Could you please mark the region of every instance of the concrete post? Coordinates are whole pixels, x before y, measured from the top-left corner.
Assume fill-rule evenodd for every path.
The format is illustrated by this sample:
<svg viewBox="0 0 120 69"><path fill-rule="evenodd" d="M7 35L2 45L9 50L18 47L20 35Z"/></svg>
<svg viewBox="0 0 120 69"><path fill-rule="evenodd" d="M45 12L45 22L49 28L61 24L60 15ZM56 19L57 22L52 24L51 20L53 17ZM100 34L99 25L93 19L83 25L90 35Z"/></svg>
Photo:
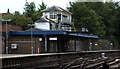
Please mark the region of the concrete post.
<svg viewBox="0 0 120 69"><path fill-rule="evenodd" d="M89 51L92 51L92 44L93 44L90 38L89 41Z"/></svg>
<svg viewBox="0 0 120 69"><path fill-rule="evenodd" d="M34 54L33 46L31 46L31 54Z"/></svg>
<svg viewBox="0 0 120 69"><path fill-rule="evenodd" d="M47 36L45 36L45 52L47 52Z"/></svg>

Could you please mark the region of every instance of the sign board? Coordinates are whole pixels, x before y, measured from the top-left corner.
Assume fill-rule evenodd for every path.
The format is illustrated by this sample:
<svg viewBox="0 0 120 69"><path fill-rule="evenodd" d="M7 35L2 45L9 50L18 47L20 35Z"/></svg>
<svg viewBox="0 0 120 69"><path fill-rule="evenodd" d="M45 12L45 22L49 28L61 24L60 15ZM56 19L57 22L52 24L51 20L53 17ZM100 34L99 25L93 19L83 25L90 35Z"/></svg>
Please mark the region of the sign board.
<svg viewBox="0 0 120 69"><path fill-rule="evenodd" d="M18 44L11 44L11 48L13 49L17 49Z"/></svg>
<svg viewBox="0 0 120 69"><path fill-rule="evenodd" d="M50 37L49 40L57 40L57 37Z"/></svg>

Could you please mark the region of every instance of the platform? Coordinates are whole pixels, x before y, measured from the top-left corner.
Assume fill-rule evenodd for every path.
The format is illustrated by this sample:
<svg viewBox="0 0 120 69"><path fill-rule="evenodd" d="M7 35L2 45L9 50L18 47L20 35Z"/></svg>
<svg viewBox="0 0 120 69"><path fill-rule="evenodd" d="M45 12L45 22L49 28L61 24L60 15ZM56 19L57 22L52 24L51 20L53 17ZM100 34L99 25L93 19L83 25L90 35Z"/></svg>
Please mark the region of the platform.
<svg viewBox="0 0 120 69"><path fill-rule="evenodd" d="M35 56L33 57L38 56L48 56L57 55L61 55L70 54L68 55L73 54L77 54L90 53L105 53L109 52L107 53L111 52L115 52L119 51L120 53L120 50L100 50L98 51L87 51L73 52L69 52L55 53L48 53L34 54L2 54L2 56L0 56L0 58L4 59L5 58L17 58L24 57L28 57Z"/></svg>

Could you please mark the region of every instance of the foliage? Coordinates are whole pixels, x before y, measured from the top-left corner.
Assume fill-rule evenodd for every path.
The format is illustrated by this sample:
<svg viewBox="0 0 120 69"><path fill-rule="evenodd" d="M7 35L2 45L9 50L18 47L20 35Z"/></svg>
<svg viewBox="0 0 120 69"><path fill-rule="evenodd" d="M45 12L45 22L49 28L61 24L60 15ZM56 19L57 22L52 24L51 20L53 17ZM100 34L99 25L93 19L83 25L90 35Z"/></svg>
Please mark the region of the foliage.
<svg viewBox="0 0 120 69"><path fill-rule="evenodd" d="M116 21L114 23L115 32L113 33L116 35L114 35L120 46L120 7L119 5L117 9L116 7L116 12L115 13L116 17ZM119 48L120 50L120 47Z"/></svg>
<svg viewBox="0 0 120 69"><path fill-rule="evenodd" d="M36 6L34 2L28 3L30 2L26 2L25 5L24 11L25 10L23 14L22 13L21 15L19 11L15 11L15 13L13 14L7 14L3 16L3 19L11 19L12 20L11 23L16 25L20 25L23 26L24 29L27 29L28 28L28 24L34 23L35 21L39 19L42 15L42 10L46 8L46 6L43 2L40 6L40 3L39 6L38 10L36 10Z"/></svg>
<svg viewBox="0 0 120 69"><path fill-rule="evenodd" d="M43 3L45 2L42 2L41 6L39 3L39 7L37 12L41 17L42 15L42 10L46 9L47 7L48 6Z"/></svg>
<svg viewBox="0 0 120 69"><path fill-rule="evenodd" d="M14 15L21 15L19 11L15 11Z"/></svg>
<svg viewBox="0 0 120 69"><path fill-rule="evenodd" d="M26 17L23 15L10 14L5 14L7 15L3 15L3 19L11 19L13 21L11 23L16 25L20 25L23 26L24 29L27 29L27 25L32 23L34 22L30 19L32 18Z"/></svg>
<svg viewBox="0 0 120 69"><path fill-rule="evenodd" d="M39 19L42 15L42 10L46 8L46 5L42 2L41 6L39 3L39 7L37 11L36 8L36 6L34 2L29 3L27 2L26 2L24 10L26 11L24 13L26 17L30 17L34 22Z"/></svg>
<svg viewBox="0 0 120 69"><path fill-rule="evenodd" d="M104 28L104 24L99 20L101 20L101 16L98 15L94 10L90 9L89 8L86 4L87 3L76 2L78 3L72 3L74 4L70 3L71 7L68 9L72 12L73 16L73 19L75 27L76 26L80 26L89 28L91 31L91 33L99 35L104 34L105 34Z"/></svg>
<svg viewBox="0 0 120 69"><path fill-rule="evenodd" d="M38 11L42 11L42 10L46 9L47 5L43 4L45 3L43 1L41 5L39 3L39 6Z"/></svg>
<svg viewBox="0 0 120 69"><path fill-rule="evenodd" d="M39 18L38 17L36 13L36 7L34 2L29 3L27 2L26 2L24 10L26 11L24 13L26 17L30 17L33 21L35 21Z"/></svg>
<svg viewBox="0 0 120 69"><path fill-rule="evenodd" d="M70 3L70 7L68 7L68 11L69 9L73 14L73 21L76 26L85 26L89 28L90 28L91 32L91 33L96 34L98 34L102 36L102 38L109 39L113 42L114 42L118 41L118 42L120 46L120 40L119 40L120 38L120 7L119 3L113 2L105 2L107 3L99 2L77 2L75 3Z"/></svg>

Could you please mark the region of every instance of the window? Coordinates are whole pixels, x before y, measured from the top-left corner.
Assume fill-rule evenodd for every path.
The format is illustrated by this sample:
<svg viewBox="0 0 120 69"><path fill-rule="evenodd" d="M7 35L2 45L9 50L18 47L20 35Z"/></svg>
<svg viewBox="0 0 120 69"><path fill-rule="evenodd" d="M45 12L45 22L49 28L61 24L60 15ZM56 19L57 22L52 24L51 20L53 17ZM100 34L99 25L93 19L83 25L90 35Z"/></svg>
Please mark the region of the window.
<svg viewBox="0 0 120 69"><path fill-rule="evenodd" d="M50 19L57 19L57 13L50 13Z"/></svg>

